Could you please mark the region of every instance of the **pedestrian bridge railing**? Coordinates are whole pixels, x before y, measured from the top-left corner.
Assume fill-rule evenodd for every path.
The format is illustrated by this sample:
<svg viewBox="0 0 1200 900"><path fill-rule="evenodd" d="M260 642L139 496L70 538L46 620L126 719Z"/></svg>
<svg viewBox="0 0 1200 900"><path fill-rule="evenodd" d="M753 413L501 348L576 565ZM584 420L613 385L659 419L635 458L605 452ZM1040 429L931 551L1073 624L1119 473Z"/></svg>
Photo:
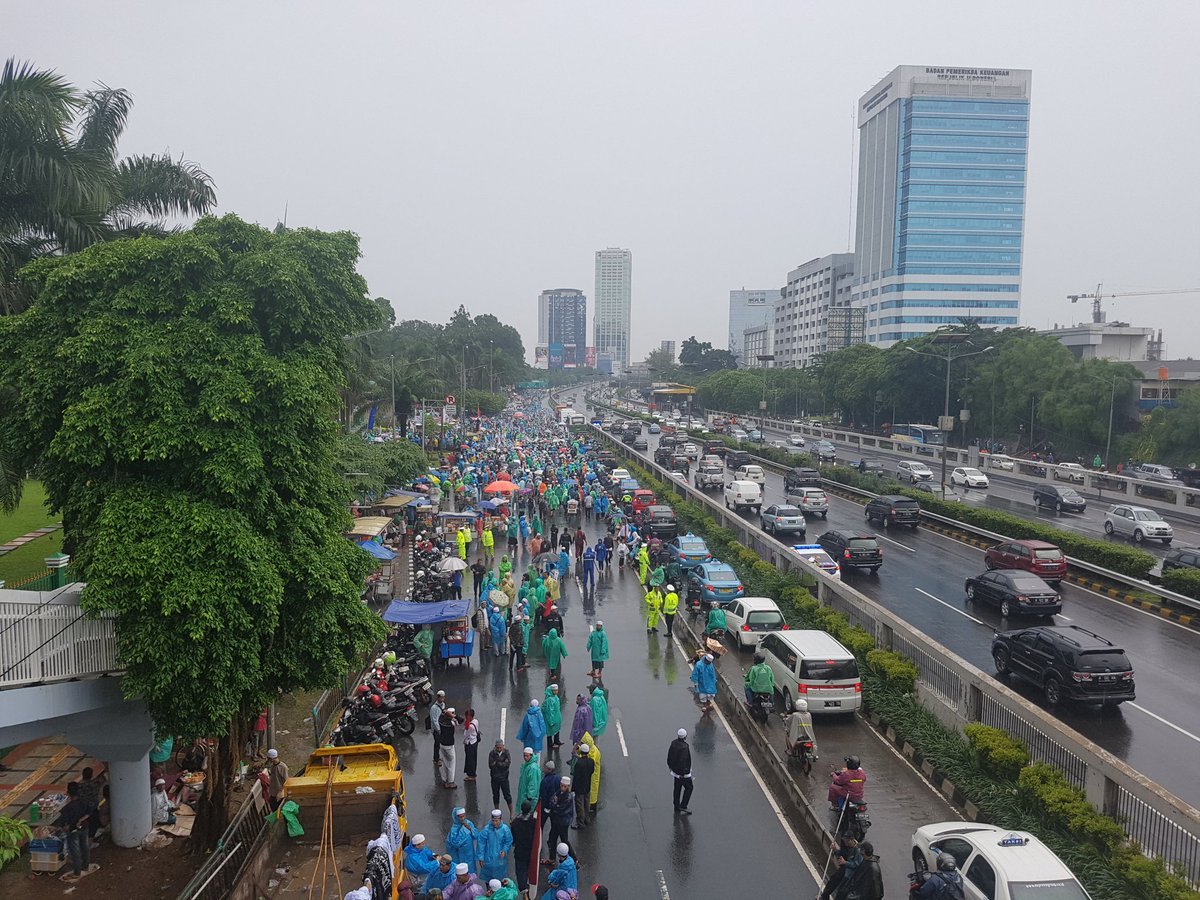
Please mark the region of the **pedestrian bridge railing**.
<svg viewBox="0 0 1200 900"><path fill-rule="evenodd" d="M120 673L124 669L118 657L115 615L92 616L84 612L79 603L83 585L76 583L55 590L41 591L0 589L0 690L53 682L74 680Z"/></svg>

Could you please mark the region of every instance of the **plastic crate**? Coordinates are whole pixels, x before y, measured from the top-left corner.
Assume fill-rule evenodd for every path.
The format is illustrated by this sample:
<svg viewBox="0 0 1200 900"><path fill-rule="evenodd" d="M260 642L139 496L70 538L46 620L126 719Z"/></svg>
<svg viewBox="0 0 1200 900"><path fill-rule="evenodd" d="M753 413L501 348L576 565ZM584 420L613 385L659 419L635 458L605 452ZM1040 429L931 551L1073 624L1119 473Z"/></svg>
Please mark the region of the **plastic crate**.
<svg viewBox="0 0 1200 900"><path fill-rule="evenodd" d="M66 856L61 853L38 851L31 851L30 869L34 872L56 873L66 864Z"/></svg>
<svg viewBox="0 0 1200 900"><path fill-rule="evenodd" d="M31 852L52 853L57 854L61 853L65 850L64 841L60 838L35 838L29 842L28 848Z"/></svg>

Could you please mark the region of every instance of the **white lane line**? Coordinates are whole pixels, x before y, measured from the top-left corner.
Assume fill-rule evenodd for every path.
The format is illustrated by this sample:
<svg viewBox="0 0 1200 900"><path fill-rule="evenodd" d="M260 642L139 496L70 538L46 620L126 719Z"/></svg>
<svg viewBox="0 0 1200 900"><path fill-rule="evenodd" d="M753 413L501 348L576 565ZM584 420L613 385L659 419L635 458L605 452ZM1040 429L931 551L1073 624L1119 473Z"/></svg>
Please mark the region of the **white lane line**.
<svg viewBox="0 0 1200 900"><path fill-rule="evenodd" d="M658 870L656 874L658 879L660 893L662 900L669 900L669 894L666 883L665 876L662 870Z"/></svg>
<svg viewBox="0 0 1200 900"><path fill-rule="evenodd" d="M823 882L821 874L807 854L789 822L761 777L739 739L718 707L714 704L713 709L741 756L747 769L755 780L783 828L787 836L815 882L819 885ZM672 642L686 659L688 658L677 636L673 636Z"/></svg>
<svg viewBox="0 0 1200 900"><path fill-rule="evenodd" d="M877 532L874 532L875 537L886 541L910 553L917 553L916 549L908 546L893 539L887 537Z"/></svg>
<svg viewBox="0 0 1200 900"><path fill-rule="evenodd" d="M1135 708L1140 711L1163 724L1173 729L1193 741L1200 742L1200 737L1190 732L1145 708L1134 702L1130 702L1125 705Z"/></svg>
<svg viewBox="0 0 1200 900"><path fill-rule="evenodd" d="M920 588L915 588L915 590L938 603L974 622L982 626L990 628L986 623L978 619L959 609L953 605Z"/></svg>
<svg viewBox="0 0 1200 900"><path fill-rule="evenodd" d="M1057 618L1068 622L1073 621L1070 617L1060 614L1057 614Z"/></svg>
<svg viewBox="0 0 1200 900"><path fill-rule="evenodd" d="M616 728L623 756L628 758L629 754L620 721L618 719L616 723Z"/></svg>
<svg viewBox="0 0 1200 900"><path fill-rule="evenodd" d="M499 737L500 740L505 740L506 734L506 723L507 707L502 707L500 716Z"/></svg>

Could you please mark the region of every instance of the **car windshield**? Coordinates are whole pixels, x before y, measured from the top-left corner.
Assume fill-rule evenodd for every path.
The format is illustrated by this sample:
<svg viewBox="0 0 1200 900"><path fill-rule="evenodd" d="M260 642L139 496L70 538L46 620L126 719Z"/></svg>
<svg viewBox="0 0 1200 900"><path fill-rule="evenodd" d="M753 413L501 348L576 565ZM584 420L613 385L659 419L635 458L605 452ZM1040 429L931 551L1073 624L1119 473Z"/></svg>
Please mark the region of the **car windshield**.
<svg viewBox="0 0 1200 900"><path fill-rule="evenodd" d="M826 497L823 491L808 491L805 495L808 500L813 501L822 501L826 499Z"/></svg>
<svg viewBox="0 0 1200 900"><path fill-rule="evenodd" d="M1094 670L1107 669L1114 671L1128 671L1131 667L1129 662L1123 651L1114 648L1100 650L1082 651L1078 654L1077 665L1080 669Z"/></svg>
<svg viewBox="0 0 1200 900"><path fill-rule="evenodd" d="M710 583L719 584L733 584L737 583L739 579L735 572L726 570L709 570L707 574L707 579Z"/></svg>
<svg viewBox="0 0 1200 900"><path fill-rule="evenodd" d="M1054 561L1062 560L1063 556L1062 551L1057 548L1047 548L1043 549L1034 549L1034 558L1039 560Z"/></svg>
<svg viewBox="0 0 1200 900"><path fill-rule="evenodd" d="M770 610L750 611L746 619L746 623L752 626L775 626L780 624L784 621L781 613Z"/></svg>
<svg viewBox="0 0 1200 900"><path fill-rule="evenodd" d="M822 680L857 679L859 674L855 659L831 660L820 660L812 659L803 661L800 672L800 678L815 680Z"/></svg>
<svg viewBox="0 0 1200 900"><path fill-rule="evenodd" d="M979 476L982 474L978 469L972 468L965 468L962 470L964 475L971 476Z"/></svg>
<svg viewBox="0 0 1200 900"><path fill-rule="evenodd" d="M1065 499L1073 501L1081 501L1082 497L1075 491L1070 489L1065 489L1060 492L1060 495Z"/></svg>
<svg viewBox="0 0 1200 900"><path fill-rule="evenodd" d="M1073 880L1052 880L1032 882L1008 882L1009 896L1014 900L1088 900L1088 896L1078 882Z"/></svg>
<svg viewBox="0 0 1200 900"><path fill-rule="evenodd" d="M1007 577L1015 590L1026 592L1044 592L1048 590L1048 586L1039 578L1033 575L1017 574L1011 574Z"/></svg>
<svg viewBox="0 0 1200 900"><path fill-rule="evenodd" d="M848 546L855 549L865 549L874 550L878 548L877 541L873 538L852 538L849 542Z"/></svg>
<svg viewBox="0 0 1200 900"><path fill-rule="evenodd" d="M1151 522L1156 522L1161 521L1161 517L1157 514L1151 512L1147 510L1142 510L1135 512L1134 517L1137 521Z"/></svg>
<svg viewBox="0 0 1200 900"><path fill-rule="evenodd" d="M699 552L706 551L706 546L704 542L700 540L684 540L679 543L680 549L686 552Z"/></svg>
<svg viewBox="0 0 1200 900"><path fill-rule="evenodd" d="M797 507L789 506L781 506L776 508L776 515L783 517L797 517L801 515L801 511Z"/></svg>

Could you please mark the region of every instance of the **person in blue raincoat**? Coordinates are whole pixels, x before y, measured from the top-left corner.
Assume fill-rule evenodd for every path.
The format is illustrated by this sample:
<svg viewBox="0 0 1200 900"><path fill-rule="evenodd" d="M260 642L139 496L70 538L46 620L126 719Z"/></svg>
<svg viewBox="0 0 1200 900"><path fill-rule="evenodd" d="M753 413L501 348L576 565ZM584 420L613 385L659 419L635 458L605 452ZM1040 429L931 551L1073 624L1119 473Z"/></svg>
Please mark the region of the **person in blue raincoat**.
<svg viewBox="0 0 1200 900"><path fill-rule="evenodd" d="M716 697L717 687L716 673L713 664L713 655L705 654L694 666L691 675L691 681L696 685L696 696L701 702L704 713L708 714Z"/></svg>
<svg viewBox="0 0 1200 900"><path fill-rule="evenodd" d="M565 588L566 579L569 575L570 569L570 557L567 551L560 549L557 566L559 573L560 582Z"/></svg>
<svg viewBox="0 0 1200 900"><path fill-rule="evenodd" d="M556 850L557 860L554 868L547 877L548 889L542 896L542 900L555 900L558 889L564 889L578 890L578 874L575 860L571 857L568 845L564 843L558 843Z"/></svg>
<svg viewBox="0 0 1200 900"><path fill-rule="evenodd" d="M591 546L586 546L582 555L582 563L580 575L584 591L586 592L595 587L595 574L596 560L595 553Z"/></svg>
<svg viewBox="0 0 1200 900"><path fill-rule="evenodd" d="M493 606L489 615L488 619L494 651L496 656L504 655L507 626L504 615L498 607Z"/></svg>
<svg viewBox="0 0 1200 900"><path fill-rule="evenodd" d="M437 859L437 864L433 870L427 877L423 886L423 891L427 894L434 889L443 890L455 879L454 866L452 859L448 854L444 854Z"/></svg>
<svg viewBox="0 0 1200 900"><path fill-rule="evenodd" d="M455 865L465 863L472 874L477 872L480 858L478 843L478 830L474 823L466 818L466 811L464 807L454 807L452 818L452 823L447 838L447 849Z"/></svg>
<svg viewBox="0 0 1200 900"><path fill-rule="evenodd" d="M539 700L533 699L525 713L516 736L519 744L525 747L532 747L540 750L546 736L546 726Z"/></svg>
<svg viewBox="0 0 1200 900"><path fill-rule="evenodd" d="M425 836L417 833L412 839L404 854L404 862L405 868L413 878L414 883L419 883L422 879L426 879L439 868L438 857L427 847Z"/></svg>
<svg viewBox="0 0 1200 900"><path fill-rule="evenodd" d="M495 808L491 813L491 820L479 833L479 851L482 862L480 874L480 879L485 882L494 879L503 879L508 875L513 839L510 827L502 821L501 811Z"/></svg>

